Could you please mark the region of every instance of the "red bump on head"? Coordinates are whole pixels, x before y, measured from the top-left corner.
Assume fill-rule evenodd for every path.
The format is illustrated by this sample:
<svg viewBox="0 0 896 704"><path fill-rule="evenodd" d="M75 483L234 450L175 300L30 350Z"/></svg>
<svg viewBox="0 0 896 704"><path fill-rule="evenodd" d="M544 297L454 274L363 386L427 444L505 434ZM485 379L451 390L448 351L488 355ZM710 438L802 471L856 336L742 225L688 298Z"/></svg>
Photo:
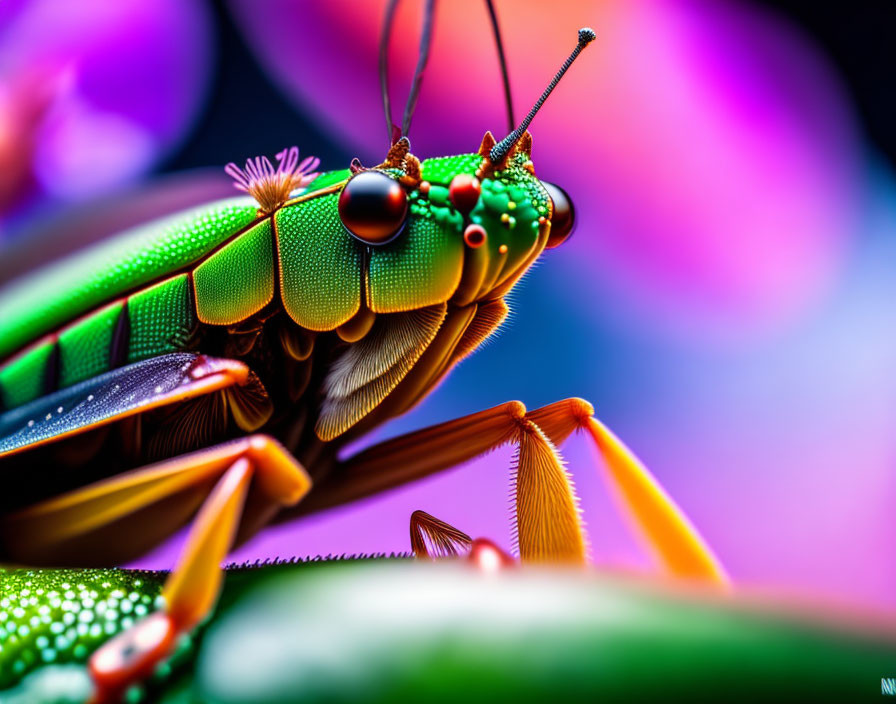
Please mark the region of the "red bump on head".
<svg viewBox="0 0 896 704"><path fill-rule="evenodd" d="M473 224L467 226L464 232L464 240L467 246L474 249L482 246L486 241L487 236L486 232L482 226Z"/></svg>
<svg viewBox="0 0 896 704"><path fill-rule="evenodd" d="M475 176L471 176L467 174L458 174L452 180L449 187L449 199L453 206L464 216L468 215L475 207L479 199L481 191L481 185L479 181Z"/></svg>

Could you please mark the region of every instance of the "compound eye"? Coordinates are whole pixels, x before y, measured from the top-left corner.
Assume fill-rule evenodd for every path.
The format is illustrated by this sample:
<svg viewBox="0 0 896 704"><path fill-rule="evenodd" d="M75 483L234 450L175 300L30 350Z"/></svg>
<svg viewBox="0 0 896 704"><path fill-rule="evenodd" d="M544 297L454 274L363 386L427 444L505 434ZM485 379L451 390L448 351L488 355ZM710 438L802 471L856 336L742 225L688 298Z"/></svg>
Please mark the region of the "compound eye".
<svg viewBox="0 0 896 704"><path fill-rule="evenodd" d="M398 182L381 172L371 170L361 172L351 178L341 192L338 203L338 210L343 226L358 240L370 245L382 245L394 239L402 230L406 221L408 205L406 192Z"/></svg>
<svg viewBox="0 0 896 704"><path fill-rule="evenodd" d="M563 189L549 182L541 181L542 184L551 198L553 206L551 220L551 229L545 248L553 248L559 246L571 235L575 227L575 209L571 199Z"/></svg>

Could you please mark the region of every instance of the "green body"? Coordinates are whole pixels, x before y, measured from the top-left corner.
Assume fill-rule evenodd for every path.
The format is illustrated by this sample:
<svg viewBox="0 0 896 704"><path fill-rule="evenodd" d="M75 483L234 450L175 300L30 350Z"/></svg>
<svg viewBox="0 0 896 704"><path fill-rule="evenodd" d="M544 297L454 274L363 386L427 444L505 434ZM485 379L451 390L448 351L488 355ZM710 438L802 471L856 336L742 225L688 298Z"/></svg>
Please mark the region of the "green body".
<svg viewBox="0 0 896 704"><path fill-rule="evenodd" d="M0 407L9 409L124 364L185 349L197 325L234 326L272 303L281 306L298 326L313 331L330 331L352 319L364 304L375 314L417 309L449 300L460 282L464 263L463 219L448 203L448 183L458 173L474 174L481 161L479 154L424 160L422 178L432 184L427 197L416 190L409 194L410 212L405 233L391 244L369 250L347 233L340 223L337 207L338 191L285 206L261 217L252 198L228 199L194 212L178 214L128 232L23 279L0 293ZM538 181L516 167L483 182L483 196L470 218L489 230L490 269L482 285L493 287L512 275L533 252L538 240L538 216L548 213L549 203ZM304 195L343 182L351 174L346 170L319 175ZM507 255L497 253L502 243L508 247Z"/></svg>

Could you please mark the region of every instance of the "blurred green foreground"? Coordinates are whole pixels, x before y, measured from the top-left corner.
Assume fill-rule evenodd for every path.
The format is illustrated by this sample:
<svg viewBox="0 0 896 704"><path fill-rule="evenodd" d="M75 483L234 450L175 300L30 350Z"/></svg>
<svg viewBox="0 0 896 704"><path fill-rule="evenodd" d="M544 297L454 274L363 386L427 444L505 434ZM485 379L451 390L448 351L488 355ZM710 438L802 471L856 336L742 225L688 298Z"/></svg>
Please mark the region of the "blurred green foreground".
<svg viewBox="0 0 896 704"><path fill-rule="evenodd" d="M736 604L738 599L670 592L655 584L594 573L516 569L485 575L464 564L384 559L323 561L231 570L217 612L202 632L185 641L175 658L146 687L130 692L130 699L169 702L331 702L658 701L881 701L881 678L896 677L896 635L863 633ZM165 574L116 570L0 570L0 702L83 701L90 691L83 663L97 645L151 608Z"/></svg>

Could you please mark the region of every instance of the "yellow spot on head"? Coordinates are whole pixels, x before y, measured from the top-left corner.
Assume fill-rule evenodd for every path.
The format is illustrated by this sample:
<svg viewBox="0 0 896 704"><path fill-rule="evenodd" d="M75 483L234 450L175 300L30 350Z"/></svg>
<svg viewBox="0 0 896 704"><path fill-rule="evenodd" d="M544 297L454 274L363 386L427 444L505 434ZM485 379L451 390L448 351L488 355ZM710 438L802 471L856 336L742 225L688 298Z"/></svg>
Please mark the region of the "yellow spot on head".
<svg viewBox="0 0 896 704"><path fill-rule="evenodd" d="M498 249L499 253L503 255L507 253L508 251L508 246L505 244L501 244Z"/></svg>
<svg viewBox="0 0 896 704"><path fill-rule="evenodd" d="M506 223L505 224L509 222L510 217L508 213L503 213L500 218L502 223Z"/></svg>

